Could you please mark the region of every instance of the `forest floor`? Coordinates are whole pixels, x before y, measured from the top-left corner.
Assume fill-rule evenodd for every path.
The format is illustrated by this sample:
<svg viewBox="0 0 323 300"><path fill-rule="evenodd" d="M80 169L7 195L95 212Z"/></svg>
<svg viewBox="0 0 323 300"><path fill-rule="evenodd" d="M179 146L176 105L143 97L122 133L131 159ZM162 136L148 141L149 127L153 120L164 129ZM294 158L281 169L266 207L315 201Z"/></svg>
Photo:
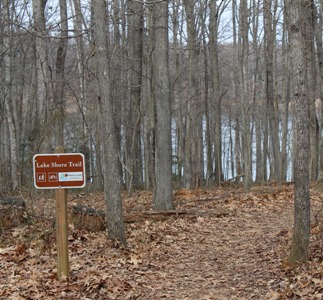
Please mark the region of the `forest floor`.
<svg viewBox="0 0 323 300"><path fill-rule="evenodd" d="M313 187L311 191L312 212L312 230L309 262L293 268L286 263L292 233L293 219L293 184L281 186L273 185L252 187L251 192L245 194L242 189L233 185L214 189L178 190L173 194L177 212L154 213L151 208L152 195L148 192L136 192L130 197L123 195L124 214L127 233L127 248L114 246L107 240L105 231L92 232L73 223L75 216L70 216L69 235L69 255L70 269L69 278L56 279L56 235L54 222L55 216L55 201L51 192L40 192L32 197L25 197L30 223L2 231L0 238L0 299L121 299L186 299L190 300L215 299L271 299L323 299L323 222L321 224L323 203L320 193ZM69 192L68 205L85 205L99 210L105 207L102 194Z"/></svg>

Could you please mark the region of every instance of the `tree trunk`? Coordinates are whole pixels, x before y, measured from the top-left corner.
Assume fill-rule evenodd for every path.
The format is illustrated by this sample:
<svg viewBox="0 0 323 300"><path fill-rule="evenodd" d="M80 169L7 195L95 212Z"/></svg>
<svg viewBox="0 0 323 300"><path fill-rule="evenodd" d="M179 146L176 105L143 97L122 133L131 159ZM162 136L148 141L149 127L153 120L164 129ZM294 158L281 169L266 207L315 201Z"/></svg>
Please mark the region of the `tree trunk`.
<svg viewBox="0 0 323 300"><path fill-rule="evenodd" d="M47 124L48 104L48 77L49 70L48 55L47 36L47 32L45 16L45 10L46 0L33 0L32 4L33 8L33 12L35 35L36 66L36 99L34 123L34 127L37 132L37 137L35 133L34 147L36 152L41 152L41 147L44 140L43 136L48 135L47 130L49 125ZM45 143L50 143L46 138ZM49 144L44 146L48 148Z"/></svg>
<svg viewBox="0 0 323 300"><path fill-rule="evenodd" d="M221 99L219 71L218 50L218 26L219 8L216 4L216 1L211 1L210 4L210 56L212 69L213 79L213 92L212 96L213 100L212 102L214 114L215 129L214 134L214 168L215 166L214 175L216 184L220 184L223 178L222 169L222 141L221 137L222 133L221 126Z"/></svg>
<svg viewBox="0 0 323 300"><path fill-rule="evenodd" d="M153 77L154 95L156 106L156 155L155 166L156 186L153 201L154 209L159 210L169 210L174 208L172 196L173 195L172 180L172 160L171 137L171 122L170 99L169 77L168 56L168 1L161 2L157 0L154 4L153 11L154 28L155 46L153 50Z"/></svg>
<svg viewBox="0 0 323 300"><path fill-rule="evenodd" d="M240 85L239 89L240 93L240 98L242 106L242 141L243 157L244 183L244 187L245 191L249 191L251 186L252 177L251 170L251 145L250 122L248 92L248 49L248 13L247 0L240 0L240 6L239 21L240 19L239 28L240 33L239 36L239 75Z"/></svg>
<svg viewBox="0 0 323 300"><path fill-rule="evenodd" d="M286 30L283 30L282 47L282 53L284 64L286 67L283 74L285 79L283 85L282 99L283 107L282 126L281 159L281 176L282 180L287 181L287 151L288 139L289 117L290 91L291 84L290 67L291 63L290 61L289 48L289 44L286 38ZM284 18L284 23L283 28L286 29L286 18Z"/></svg>
<svg viewBox="0 0 323 300"><path fill-rule="evenodd" d="M316 181L318 176L318 152L319 130L319 126L316 114L315 99L316 101L316 90L317 86L316 79L315 51L314 42L315 38L314 31L314 5L313 0L306 0L306 4L304 6L304 11L303 20L305 20L306 32L305 45L305 49L307 84L309 102L310 124L310 180Z"/></svg>
<svg viewBox="0 0 323 300"><path fill-rule="evenodd" d="M272 157L273 167L273 174L271 174L271 178L281 183L280 159L279 140L279 136L278 119L276 115L274 101L274 37L273 26L272 9L271 5L273 0L264 0L264 11L265 33L265 63L266 67L265 78L266 95L267 101L267 112L269 124L270 134L270 138L272 149L273 159Z"/></svg>
<svg viewBox="0 0 323 300"><path fill-rule="evenodd" d="M3 40L4 52L3 58L4 62L4 79L6 90L4 97L4 102L5 106L4 109L6 117L8 132L7 136L9 137L9 163L10 177L9 186L12 190L16 190L18 187L18 155L17 136L17 132L18 120L15 113L16 109L13 96L13 91L12 86L13 76L12 72L13 68L13 41L11 29L10 18L11 20L10 13L9 1L3 1L6 3L3 7L2 16L6 22L4 26L4 36Z"/></svg>
<svg viewBox="0 0 323 300"><path fill-rule="evenodd" d="M300 261L306 261L308 258L308 250L310 234L310 199L309 176L309 132L308 97L306 87L306 73L304 53L303 51L305 44L304 38L305 28L301 26L303 24L302 19L304 12L306 1L301 1L287 0L286 4L287 14L289 25L288 29L290 37L291 49L291 57L293 69L294 89L294 121L295 133L294 168L294 182L295 186L294 195L294 227L292 245L289 257L289 262L293 264Z"/></svg>
<svg viewBox="0 0 323 300"><path fill-rule="evenodd" d="M129 69L129 80L130 102L127 121L125 124L127 136L126 137L126 164L130 171L127 174L127 179L128 193L131 193L131 188L141 186L143 182L142 177L141 140L141 106L142 72L143 42L143 3L131 0L128 3L128 47Z"/></svg>
<svg viewBox="0 0 323 300"><path fill-rule="evenodd" d="M99 91L100 121L103 146L103 158L104 188L105 200L107 204L108 236L110 240L114 241L119 240L122 244L126 244L126 239L122 211L122 205L120 189L119 167L117 142L112 99L111 94L109 61L108 54L107 34L106 13L107 9L105 0L96 0L93 5L95 20L95 47L97 59L97 68L98 72L97 76L99 84Z"/></svg>
<svg viewBox="0 0 323 300"><path fill-rule="evenodd" d="M323 191L323 104L322 106L323 100L323 90L322 86L323 82L323 45L322 38L323 16L323 4L321 1L318 8L317 7L318 12L316 13L319 17L315 32L316 40L319 74L318 79L319 77L318 87L319 85L319 93L321 101L321 119L319 125L320 125L319 134L319 156L318 179L318 187Z"/></svg>
<svg viewBox="0 0 323 300"><path fill-rule="evenodd" d="M146 113L144 117L145 119L145 130L146 128L145 138L146 142L145 143L145 172L146 188L156 189L155 170L155 160L156 138L155 139L156 131L156 105L155 100L153 94L153 84L150 79L153 75L153 69L152 54L154 46L153 21L153 4L151 5L147 5L147 24L148 32L145 36L145 43L147 46L146 51L144 55L144 66L145 74L144 78L145 82L144 86L147 87L144 89L145 109Z"/></svg>
<svg viewBox="0 0 323 300"><path fill-rule="evenodd" d="M61 26L60 38L57 50L56 57L56 78L54 94L54 102L56 114L57 122L56 135L55 133L56 141L57 145L53 146L64 146L64 129L65 109L64 98L65 76L65 61L68 43L68 35L67 12L67 7L66 0L59 0L60 12L60 16Z"/></svg>

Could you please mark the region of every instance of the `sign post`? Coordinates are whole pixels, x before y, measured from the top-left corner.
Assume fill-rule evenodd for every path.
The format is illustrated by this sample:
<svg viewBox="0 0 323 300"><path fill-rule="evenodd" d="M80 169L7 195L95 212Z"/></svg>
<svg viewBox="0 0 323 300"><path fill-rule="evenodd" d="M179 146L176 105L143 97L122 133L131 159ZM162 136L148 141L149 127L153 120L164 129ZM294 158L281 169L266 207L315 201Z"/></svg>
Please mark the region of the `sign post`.
<svg viewBox="0 0 323 300"><path fill-rule="evenodd" d="M55 189L56 211L56 225L57 247L57 278L60 280L64 275L68 279L69 271L68 242L68 229L67 206L67 188L80 188L84 187L86 182L85 175L85 166L83 154L78 153L74 154L63 153L65 148L58 146L55 150L55 154L38 154L33 157L34 173L34 183L36 188L41 189Z"/></svg>
<svg viewBox="0 0 323 300"><path fill-rule="evenodd" d="M56 212L56 232L57 254L57 277L59 281L63 275L68 279L69 271L69 266L68 243L68 228L67 205L67 189L61 188L55 190ZM55 149L55 153L64 153L64 147L58 147Z"/></svg>

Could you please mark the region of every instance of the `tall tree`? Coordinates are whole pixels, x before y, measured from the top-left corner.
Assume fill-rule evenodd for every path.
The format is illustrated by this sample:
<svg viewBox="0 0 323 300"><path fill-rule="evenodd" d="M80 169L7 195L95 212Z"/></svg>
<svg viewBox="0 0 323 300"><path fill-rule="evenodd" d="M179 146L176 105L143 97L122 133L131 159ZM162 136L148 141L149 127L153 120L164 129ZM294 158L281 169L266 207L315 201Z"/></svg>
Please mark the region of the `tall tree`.
<svg viewBox="0 0 323 300"><path fill-rule="evenodd" d="M272 148L273 158L272 160L273 164L273 173L271 178L281 183L280 160L279 137L278 119L277 114L275 110L274 99L274 33L273 28L272 5L272 0L264 0L264 20L265 26L264 30L265 34L265 83L267 106L267 114L269 123L270 135L270 139Z"/></svg>
<svg viewBox="0 0 323 300"><path fill-rule="evenodd" d="M155 46L153 50L153 93L156 106L156 134L155 167L155 178L156 178L153 202L155 210L168 210L174 208L173 202L172 173L172 160L171 137L171 121L170 98L169 70L168 53L168 1L163 1L155 0L153 5L153 25Z"/></svg>
<svg viewBox="0 0 323 300"><path fill-rule="evenodd" d="M129 171L126 176L127 180L128 192L131 192L133 186L138 186L142 185L143 178L142 174L141 135L141 100L142 80L143 36L143 27L144 23L143 12L143 3L138 1L128 0L128 47L129 69L129 91L130 91L128 108L126 112L125 122L126 132L126 164Z"/></svg>
<svg viewBox="0 0 323 300"><path fill-rule="evenodd" d="M319 74L318 79L319 77L318 87L319 85L319 93L322 104L323 102L323 90L322 86L323 80L323 43L322 39L323 17L323 2L320 2L316 8L315 12L317 17L317 22L315 30L316 43L318 62ZM318 180L318 185L321 190L323 190L323 118L321 117L319 133L319 157ZM321 116L323 116L323 105L321 105Z"/></svg>
<svg viewBox="0 0 323 300"><path fill-rule="evenodd" d="M194 12L195 2L194 0L186 0L184 4L187 26L188 60L188 74L187 97L185 100L186 105L185 106L186 111L185 122L185 133L184 164L185 188L192 188L196 186L198 175L197 163L198 159L197 146L198 141L197 139L199 126L197 123L198 109L199 111L198 100L198 89L199 91L197 76L197 64L199 51L198 46L197 39L196 17Z"/></svg>
<svg viewBox="0 0 323 300"><path fill-rule="evenodd" d="M37 136L33 142L35 145L36 151L39 152L42 145L43 140L42 136L47 135L43 133L47 126L47 122L48 106L49 106L48 99L49 61L48 63L48 44L46 23L45 14L45 7L48 0L33 0L32 3L33 10L35 45L36 58L35 62L36 64L35 73L36 81L35 79L36 91L36 101L34 118L34 129L38 132ZM39 126L42 122L43 126Z"/></svg>
<svg viewBox="0 0 323 300"><path fill-rule="evenodd" d="M236 20L237 2L236 0L232 0L232 24L233 32L232 30L233 38L233 53L232 57L233 65L232 75L233 79L233 85L234 96L233 94L234 99L238 99L239 95L239 54L238 43L237 24ZM236 175L241 175L243 172L242 168L241 145L240 141L241 131L241 118L240 114L237 114L235 121L234 147L235 169Z"/></svg>
<svg viewBox="0 0 323 300"><path fill-rule="evenodd" d="M308 257L308 251L310 232L310 199L309 176L309 131L308 98L306 86L306 72L304 52L305 40L305 32L304 23L302 20L306 7L306 0L294 1L296 0L286 0L287 19L289 24L288 31L290 36L291 52L291 59L293 68L294 92L294 126L295 130L294 169L294 227L292 245L289 257L289 261L294 264L299 261L306 261Z"/></svg>
<svg viewBox="0 0 323 300"><path fill-rule="evenodd" d="M212 103L214 114L215 129L214 132L214 176L216 184L220 184L222 179L222 141L221 137L222 133L221 128L222 124L221 119L221 94L219 70L218 45L218 25L220 13L219 12L220 8L216 3L216 1L210 1L210 57L212 68L213 88L212 99Z"/></svg>
<svg viewBox="0 0 323 300"><path fill-rule="evenodd" d="M57 146L64 146L64 129L65 107L64 99L65 75L65 63L66 55L68 44L68 32L67 11L67 7L66 0L59 0L60 12L60 22L61 20L60 29L60 37L56 55L56 81L54 93L54 101L56 112L57 125L56 132L56 138Z"/></svg>
<svg viewBox="0 0 323 300"><path fill-rule="evenodd" d="M239 41L238 45L239 65L239 76L240 86L239 84L240 99L242 107L242 140L243 158L244 180L244 187L247 192L250 188L252 179L251 172L251 141L250 126L249 103L248 96L249 92L248 75L248 56L249 52L248 45L248 5L247 0L240 0L239 25Z"/></svg>
<svg viewBox="0 0 323 300"><path fill-rule="evenodd" d="M102 155L104 176L104 193L107 206L107 216L108 238L113 241L117 240L126 245L126 239L122 211L122 205L120 189L119 164L118 157L118 150L112 98L111 97L109 57L107 38L107 25L106 21L107 13L106 0L97 0L92 2L95 20L95 46L97 61L97 72L99 95L100 117L101 132L103 147L103 151Z"/></svg>
<svg viewBox="0 0 323 300"><path fill-rule="evenodd" d="M153 69L152 54L154 46L153 14L153 8L154 4L150 3L150 4L146 6L146 15L147 33L144 37L144 42L146 46L144 53L144 65L143 69L144 73L144 83L145 89L143 89L143 95L145 111L144 117L145 131L145 149L144 153L145 157L145 180L146 188L155 188L155 159L156 137L155 139L156 131L156 107L154 98L153 93L153 84L152 80L153 74Z"/></svg>
<svg viewBox="0 0 323 300"><path fill-rule="evenodd" d="M306 35L305 42L305 59L307 86L309 102L310 123L310 180L317 180L318 174L318 153L319 131L319 126L316 114L315 99L316 101L316 89L317 85L316 78L316 62L314 40L315 42L315 25L314 16L315 8L313 0L307 0L304 6L304 12L303 19L305 22Z"/></svg>
<svg viewBox="0 0 323 300"><path fill-rule="evenodd" d="M1 12L3 20L7 20L4 23L4 28L3 32L4 36L3 41L3 62L3 69L5 86L5 93L3 94L5 107L4 108L7 119L8 140L9 144L10 180L9 185L11 189L15 190L18 186L18 148L17 141L18 121L16 113L17 108L14 101L13 88L13 62L14 58L13 55L14 49L12 25L11 19L12 21L11 12L10 1L5 1Z"/></svg>

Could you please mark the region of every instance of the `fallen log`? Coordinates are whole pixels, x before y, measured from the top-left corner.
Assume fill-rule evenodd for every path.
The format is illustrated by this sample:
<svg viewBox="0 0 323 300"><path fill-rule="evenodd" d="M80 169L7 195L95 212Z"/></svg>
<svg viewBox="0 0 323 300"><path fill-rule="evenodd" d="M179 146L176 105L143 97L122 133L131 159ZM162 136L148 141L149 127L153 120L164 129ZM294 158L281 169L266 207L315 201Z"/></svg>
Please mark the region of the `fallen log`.
<svg viewBox="0 0 323 300"><path fill-rule="evenodd" d="M227 181L232 181L240 178L246 176L244 174L240 174L240 175L235 176L231 178L227 179Z"/></svg>
<svg viewBox="0 0 323 300"><path fill-rule="evenodd" d="M203 216L219 218L224 217L231 215L236 213L234 211L224 210L213 210L215 209L201 210L192 209L188 210L176 210L154 211L143 211L139 212L135 211L126 213L124 218L126 222L130 223L142 221L149 219L156 221L161 221L167 219L172 216L181 216L197 218L198 217L203 217Z"/></svg>
<svg viewBox="0 0 323 300"><path fill-rule="evenodd" d="M212 209L204 210L199 210L192 209L188 210L174 210L152 211L126 211L124 215L124 222L129 223L133 223L137 222L146 221L147 219L155 221L163 221L167 219L172 216L184 216L196 218L205 216L219 218L234 214L234 211L226 210L216 210ZM71 213L71 220L75 227L79 229L83 229L94 232L98 231L102 231L106 229L106 212L97 210L91 207L79 205L73 205Z"/></svg>
<svg viewBox="0 0 323 300"><path fill-rule="evenodd" d="M1 197L0 200L0 231L2 231L6 229L18 226L26 223L27 221L27 217L25 201L22 198L18 197Z"/></svg>
<svg viewBox="0 0 323 300"><path fill-rule="evenodd" d="M25 203L24 199L23 199L19 197L1 197L0 200L0 205L14 206L17 207L24 207L26 206Z"/></svg>
<svg viewBox="0 0 323 300"><path fill-rule="evenodd" d="M79 205L73 205L71 211L71 221L75 227L76 228L80 229L84 229L93 232L104 231L106 228L106 216L105 212L96 210L96 209L87 206Z"/></svg>

